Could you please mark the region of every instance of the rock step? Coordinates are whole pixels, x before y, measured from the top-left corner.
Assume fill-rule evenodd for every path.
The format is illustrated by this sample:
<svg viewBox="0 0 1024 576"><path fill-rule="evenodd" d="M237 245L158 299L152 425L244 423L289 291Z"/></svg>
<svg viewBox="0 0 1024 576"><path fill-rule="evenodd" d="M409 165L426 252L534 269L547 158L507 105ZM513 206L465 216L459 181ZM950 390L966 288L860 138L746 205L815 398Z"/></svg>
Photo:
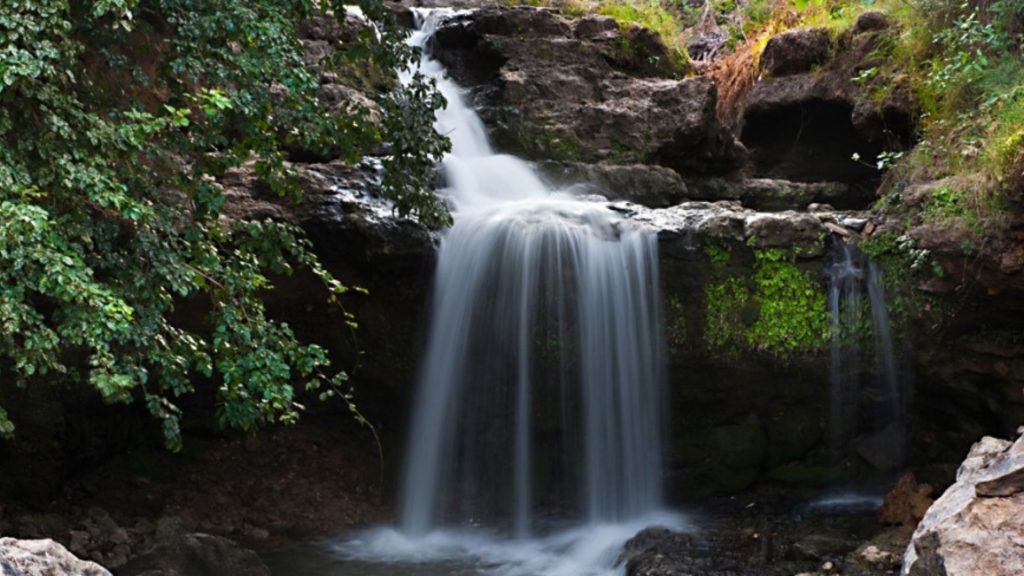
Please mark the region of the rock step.
<svg viewBox="0 0 1024 576"><path fill-rule="evenodd" d="M812 204L823 204L844 209L855 209L869 206L874 191L841 182L794 182L786 180L763 178L684 178L675 171L661 166L638 164L625 165L601 163L588 163L547 160L536 163L536 167L552 187L581 187L585 193L598 194L612 200L625 200L652 208L667 208L685 201L735 201L747 208L768 212L808 209Z"/></svg>
<svg viewBox="0 0 1024 576"><path fill-rule="evenodd" d="M696 179L687 180L689 198L695 200L717 201L722 200L732 200L740 202L743 206L760 211L778 211L807 209L813 204L824 204L843 209L860 209L868 207L874 194L871 189L863 190L856 186L840 182L797 182L781 179L759 178L733 179L717 178Z"/></svg>

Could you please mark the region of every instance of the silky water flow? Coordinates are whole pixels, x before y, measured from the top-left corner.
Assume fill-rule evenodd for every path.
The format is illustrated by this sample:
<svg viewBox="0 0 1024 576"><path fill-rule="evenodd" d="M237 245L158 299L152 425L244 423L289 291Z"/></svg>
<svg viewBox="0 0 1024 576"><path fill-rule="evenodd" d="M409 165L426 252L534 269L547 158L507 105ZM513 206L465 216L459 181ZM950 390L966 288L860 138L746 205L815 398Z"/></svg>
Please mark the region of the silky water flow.
<svg viewBox="0 0 1024 576"><path fill-rule="evenodd" d="M649 524L680 526L681 519L661 511L664 355L661 324L656 235L632 227L605 204L548 188L527 162L493 151L481 120L467 104L460 89L428 54L427 43L437 26L458 13L447 9L416 9L417 29L408 40L425 54L417 67L402 74L405 81L417 72L435 80L448 105L437 114L435 129L451 138L452 150L442 161L446 187L438 191L453 207L454 225L442 237L433 295L431 325L414 405L398 527L369 531L339 546L341 553L364 562L435 563L444 575L460 573L452 564L498 574L616 574L615 560L625 540Z"/></svg>

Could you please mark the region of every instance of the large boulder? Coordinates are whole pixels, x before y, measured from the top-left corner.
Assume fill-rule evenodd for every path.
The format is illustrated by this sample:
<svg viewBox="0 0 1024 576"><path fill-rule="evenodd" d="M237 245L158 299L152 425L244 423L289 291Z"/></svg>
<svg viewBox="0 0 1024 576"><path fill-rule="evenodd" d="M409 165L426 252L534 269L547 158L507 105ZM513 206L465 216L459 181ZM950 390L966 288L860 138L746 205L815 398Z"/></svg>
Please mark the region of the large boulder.
<svg viewBox="0 0 1024 576"><path fill-rule="evenodd" d="M473 92L474 101L498 148L532 159L552 159L577 162L644 163L665 166L683 174L721 174L736 171L744 161L745 151L716 117L717 90L709 78L680 79L687 70L650 30L633 26L622 27L605 17L588 17L573 21L543 8L491 6L454 17L439 28L429 48L456 81Z"/></svg>
<svg viewBox="0 0 1024 576"><path fill-rule="evenodd" d="M49 539L31 540L20 540L12 538L0 538L0 576L111 576L110 572L96 563L79 559L61 545Z"/></svg>
<svg viewBox="0 0 1024 576"><path fill-rule="evenodd" d="M819 28L790 30L772 37L765 46L760 59L760 69L762 73L774 76L780 76L808 72L814 67L825 63L830 56L832 40L828 30Z"/></svg>
<svg viewBox="0 0 1024 576"><path fill-rule="evenodd" d="M932 505L915 531L904 557L902 576L1007 576L1024 574L1024 434L1015 443L986 436L974 445L957 473L956 482Z"/></svg>

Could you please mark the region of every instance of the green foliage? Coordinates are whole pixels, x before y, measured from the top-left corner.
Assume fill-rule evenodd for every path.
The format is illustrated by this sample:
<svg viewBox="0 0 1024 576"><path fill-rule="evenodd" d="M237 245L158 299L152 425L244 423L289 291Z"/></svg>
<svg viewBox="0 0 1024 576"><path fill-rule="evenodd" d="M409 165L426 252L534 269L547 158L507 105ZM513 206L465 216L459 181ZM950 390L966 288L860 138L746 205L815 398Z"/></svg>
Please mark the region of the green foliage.
<svg viewBox="0 0 1024 576"><path fill-rule="evenodd" d="M319 63L306 62L297 30L302 21L325 9L344 16L343 3L300 0L97 0L80 2L17 0L0 9L0 281L0 378L19 386L87 383L110 402L141 401L162 424L169 447L178 447L180 411L174 399L194 392L199 381L216 386L220 424L246 430L268 423L294 421L301 407L294 400L297 385L341 395L355 413L345 372L330 368L323 348L299 342L287 324L267 318L260 296L272 287L271 278L303 267L321 279L333 302L351 289L324 271L298 228L275 222L229 222L220 217L224 198L214 178L246 163L278 194L300 198L285 151L295 147L351 161L377 141L393 143L384 187L399 211L437 223L448 215L427 191L429 168L446 145L430 128L429 115L441 102L421 80L403 89L393 79L378 86L386 117L382 127L373 126L364 107L331 114L317 97L321 74L366 78L368 69L392 70L415 56L378 0L364 0L360 8L379 28L364 27L358 38ZM173 322L174 310L187 300L210 311L202 330ZM0 433L9 436L15 430L0 407ZM395 119L395 102L405 107L401 122Z"/></svg>
<svg viewBox="0 0 1024 576"><path fill-rule="evenodd" d="M970 8L965 5L965 10L954 18L950 25L942 27L933 34L933 42L942 48L942 53L931 62L931 70L926 82L938 90L947 90L959 84L973 81L990 66L989 54L1002 51L1007 43L1007 36L994 22L981 22L978 8Z"/></svg>
<svg viewBox="0 0 1024 576"><path fill-rule="evenodd" d="M714 266L721 266L728 263L732 257L732 252L728 245L724 246L719 246L712 244L707 244L704 249L705 254L710 263Z"/></svg>
<svg viewBox="0 0 1024 576"><path fill-rule="evenodd" d="M790 253L780 249L760 249L755 251L755 272L751 279L732 277L706 288L707 313L705 331L705 342L711 348L735 351L742 349L756 350L785 358L798 353L819 350L826 346L829 333L828 312L823 288L812 275L799 269Z"/></svg>
<svg viewBox="0 0 1024 576"><path fill-rule="evenodd" d="M596 13L614 18L620 25L635 24L649 29L657 33L664 43L676 56L677 64L685 63L687 59L685 46L682 41L682 30L677 15L671 12L658 0L639 0L630 2L604 1L598 4Z"/></svg>
<svg viewBox="0 0 1024 576"><path fill-rule="evenodd" d="M542 128L524 128L519 134L519 140L526 149L527 153L535 157L541 157L554 160L575 161L586 161L593 157L593 152L587 149L576 141L572 136L559 134Z"/></svg>
<svg viewBox="0 0 1024 576"><path fill-rule="evenodd" d="M828 336L828 323L824 290L820 284L809 274L800 270L783 250L774 249L756 252L757 264L754 279L761 302L760 314L751 331L751 343L762 349L782 353L799 350L813 350L822 348Z"/></svg>
<svg viewBox="0 0 1024 576"><path fill-rule="evenodd" d="M921 275L932 275L941 277L943 272L940 266L933 258L929 250L916 247L912 238L907 235L890 232L884 232L863 239L856 245L873 260L881 264L888 278L906 280L907 271ZM895 285L888 288L897 288Z"/></svg>
<svg viewBox="0 0 1024 576"><path fill-rule="evenodd" d="M923 107L923 141L904 163L909 173L933 179L974 173L989 182L978 182L963 191L967 194L958 204L971 212L970 218L992 222L1006 187L1014 184L1007 181L1007 174L1024 151L1019 125L1024 118L1024 67L1020 42L1012 36L1024 13L1019 0L1001 0L990 4L958 3L936 0L918 0L919 11L907 20L907 24L928 37L929 42L916 41L911 48L902 49L908 72L915 82L916 94Z"/></svg>

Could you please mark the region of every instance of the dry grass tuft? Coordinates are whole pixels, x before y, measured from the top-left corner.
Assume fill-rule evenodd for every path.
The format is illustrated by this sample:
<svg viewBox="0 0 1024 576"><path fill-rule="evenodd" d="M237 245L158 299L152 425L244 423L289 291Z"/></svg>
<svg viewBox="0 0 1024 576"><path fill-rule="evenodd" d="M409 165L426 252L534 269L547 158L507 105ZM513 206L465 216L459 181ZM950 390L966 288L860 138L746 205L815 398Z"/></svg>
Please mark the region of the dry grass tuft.
<svg viewBox="0 0 1024 576"><path fill-rule="evenodd" d="M772 36L792 28L799 23L799 15L783 2L777 2L774 8L770 19L758 30L737 46L732 53L715 60L705 73L713 79L718 90L717 113L719 119L729 127L736 127L743 114L743 105L749 92L756 81L760 57L765 45Z"/></svg>

